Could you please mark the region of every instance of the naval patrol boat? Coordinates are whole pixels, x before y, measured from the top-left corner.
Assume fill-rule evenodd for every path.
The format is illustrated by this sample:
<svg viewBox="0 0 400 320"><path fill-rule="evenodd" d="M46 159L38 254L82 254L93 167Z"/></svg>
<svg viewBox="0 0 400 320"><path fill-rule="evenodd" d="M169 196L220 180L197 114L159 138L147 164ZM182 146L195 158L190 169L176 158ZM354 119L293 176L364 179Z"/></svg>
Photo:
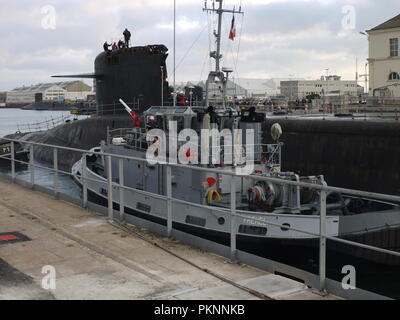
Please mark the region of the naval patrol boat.
<svg viewBox="0 0 400 320"><path fill-rule="evenodd" d="M216 32L217 51L210 53L216 61L216 69L210 72L206 83L205 102L203 106L183 105L150 107L143 114L141 124L135 113L124 102L120 100L135 121L131 128L108 130L106 140L73 166L72 173L77 183L82 184L84 176L89 200L104 206L108 206L108 166L111 166L112 182L120 184L119 166L123 162L123 183L125 188L113 188L113 210L120 210L120 191L123 195L124 214L165 226L167 225L167 211L165 198L167 194L167 167L159 163L145 162L132 159L147 159L151 147L155 156L163 147L169 160L172 155L170 145L183 149L183 156L192 160L187 165L171 166L173 229L228 246L230 242L231 198L233 194L236 208L237 238L237 249L284 263L318 261L318 250L320 226L320 193L315 190L294 185L289 182L303 182L315 185L327 185L322 175L302 177L293 172L281 172L281 151L284 146L280 139L283 129L277 124L270 129L275 143L263 146L261 125L265 120L265 115L257 113L254 108L240 110L234 105L229 105L226 98L226 86L230 70L220 68L221 15L226 12L237 13L242 11L223 10L221 0L219 9L204 9L217 12L219 19L218 32ZM330 191L327 195L326 235L364 243L387 249L400 251L400 209L398 204L351 196ZM199 141L204 141L201 131L207 129L235 132L227 140L232 143L219 148L216 161L200 164L201 153L195 143L189 147L186 140L178 139L176 132L190 130L200 136ZM385 257L338 243L329 243L327 256L356 257L376 263L400 265L398 257ZM246 161L223 162L235 144L240 144L242 156L252 150L251 160L253 164L251 172L241 172L240 168L248 168ZM222 93L220 102L209 100L208 88L213 83L219 85ZM111 162L101 153L112 154L130 158L112 158ZM248 131L253 133L250 145L242 133ZM151 134L152 130L165 133L156 137ZM262 178L272 178L281 183L269 182ZM214 154L212 142L207 157ZM177 153L171 163L177 163ZM206 172L197 168L211 170Z"/></svg>

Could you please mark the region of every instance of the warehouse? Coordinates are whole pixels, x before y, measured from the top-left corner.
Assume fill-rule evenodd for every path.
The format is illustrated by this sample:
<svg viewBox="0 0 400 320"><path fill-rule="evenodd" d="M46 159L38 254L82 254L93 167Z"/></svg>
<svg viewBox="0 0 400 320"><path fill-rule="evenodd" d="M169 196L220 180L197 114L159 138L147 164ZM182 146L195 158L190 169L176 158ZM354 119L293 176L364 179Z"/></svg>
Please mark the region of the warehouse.
<svg viewBox="0 0 400 320"><path fill-rule="evenodd" d="M47 83L43 83L27 87L24 86L7 92L6 101L7 106L28 104L41 101L71 101L73 102L86 100L88 95L93 95L92 88L81 81L71 81L69 82Z"/></svg>

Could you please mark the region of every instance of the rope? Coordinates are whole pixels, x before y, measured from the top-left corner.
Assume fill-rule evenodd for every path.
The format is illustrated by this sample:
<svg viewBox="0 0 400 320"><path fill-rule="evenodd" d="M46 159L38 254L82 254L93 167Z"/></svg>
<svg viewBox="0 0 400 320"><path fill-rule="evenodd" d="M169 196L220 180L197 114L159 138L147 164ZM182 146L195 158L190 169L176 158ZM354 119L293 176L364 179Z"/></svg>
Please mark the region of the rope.
<svg viewBox="0 0 400 320"><path fill-rule="evenodd" d="M199 34L192 44L186 52L182 58L177 65L175 69L175 71L177 71L182 63L190 52L194 46L200 38L207 27L207 25L206 24Z"/></svg>

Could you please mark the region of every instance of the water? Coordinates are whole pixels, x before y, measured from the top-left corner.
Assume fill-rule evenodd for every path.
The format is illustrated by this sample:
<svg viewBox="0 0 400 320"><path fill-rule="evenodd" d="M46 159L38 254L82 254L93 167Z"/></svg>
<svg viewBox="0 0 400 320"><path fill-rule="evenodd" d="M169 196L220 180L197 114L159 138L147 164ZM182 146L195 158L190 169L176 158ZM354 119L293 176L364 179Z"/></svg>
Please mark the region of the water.
<svg viewBox="0 0 400 320"><path fill-rule="evenodd" d="M15 134L18 130L18 125L23 126L25 129L27 124L35 125L36 123L41 122L48 120L59 118L64 115L65 117L69 116L69 111L43 111L27 110L8 108L0 108L0 137L10 134ZM78 116L79 119L87 117L85 116ZM20 129L23 132L27 130Z"/></svg>
<svg viewBox="0 0 400 320"><path fill-rule="evenodd" d="M58 119L63 116L68 117L70 113L67 111L44 111L26 110L10 108L0 108L0 137L18 132L18 125L21 125L20 131L25 132L21 127L27 128L27 124L32 125L52 119ZM59 191L75 198L81 198L81 189L78 187L70 176L59 174ZM35 181L38 185L51 189L53 188L53 182L54 174L52 171L39 168L36 168ZM27 165L17 165L16 172L17 178L30 182L31 177ZM0 172L3 173L10 174L10 164L1 160L0 167ZM86 116L79 116L78 119L86 118ZM39 164L42 166L47 166L43 164Z"/></svg>
<svg viewBox="0 0 400 320"><path fill-rule="evenodd" d="M82 199L82 191L80 187L74 182L71 176L64 174L59 173L58 178L58 189L59 193L65 194L77 199ZM49 170L41 168L35 168L35 184L48 189L53 190L54 188L54 172L49 169ZM27 182L31 182L31 174L29 170L28 165L22 164L16 164L16 178ZM4 163L4 159L0 164L0 173L5 174L11 176L10 169L10 165ZM39 164L44 167L44 164Z"/></svg>

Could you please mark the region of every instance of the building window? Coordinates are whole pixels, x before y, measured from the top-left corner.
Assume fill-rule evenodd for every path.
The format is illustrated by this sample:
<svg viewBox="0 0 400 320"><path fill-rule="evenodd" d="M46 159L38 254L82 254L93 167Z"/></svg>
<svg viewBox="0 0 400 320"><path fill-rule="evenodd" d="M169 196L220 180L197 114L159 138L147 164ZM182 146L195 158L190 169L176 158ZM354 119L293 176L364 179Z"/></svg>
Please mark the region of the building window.
<svg viewBox="0 0 400 320"><path fill-rule="evenodd" d="M389 79L390 80L400 80L400 74L396 72L392 72L391 74L390 72Z"/></svg>
<svg viewBox="0 0 400 320"><path fill-rule="evenodd" d="M393 57L397 57L399 55L398 44L398 38L393 38L395 39L390 39L390 56Z"/></svg>

